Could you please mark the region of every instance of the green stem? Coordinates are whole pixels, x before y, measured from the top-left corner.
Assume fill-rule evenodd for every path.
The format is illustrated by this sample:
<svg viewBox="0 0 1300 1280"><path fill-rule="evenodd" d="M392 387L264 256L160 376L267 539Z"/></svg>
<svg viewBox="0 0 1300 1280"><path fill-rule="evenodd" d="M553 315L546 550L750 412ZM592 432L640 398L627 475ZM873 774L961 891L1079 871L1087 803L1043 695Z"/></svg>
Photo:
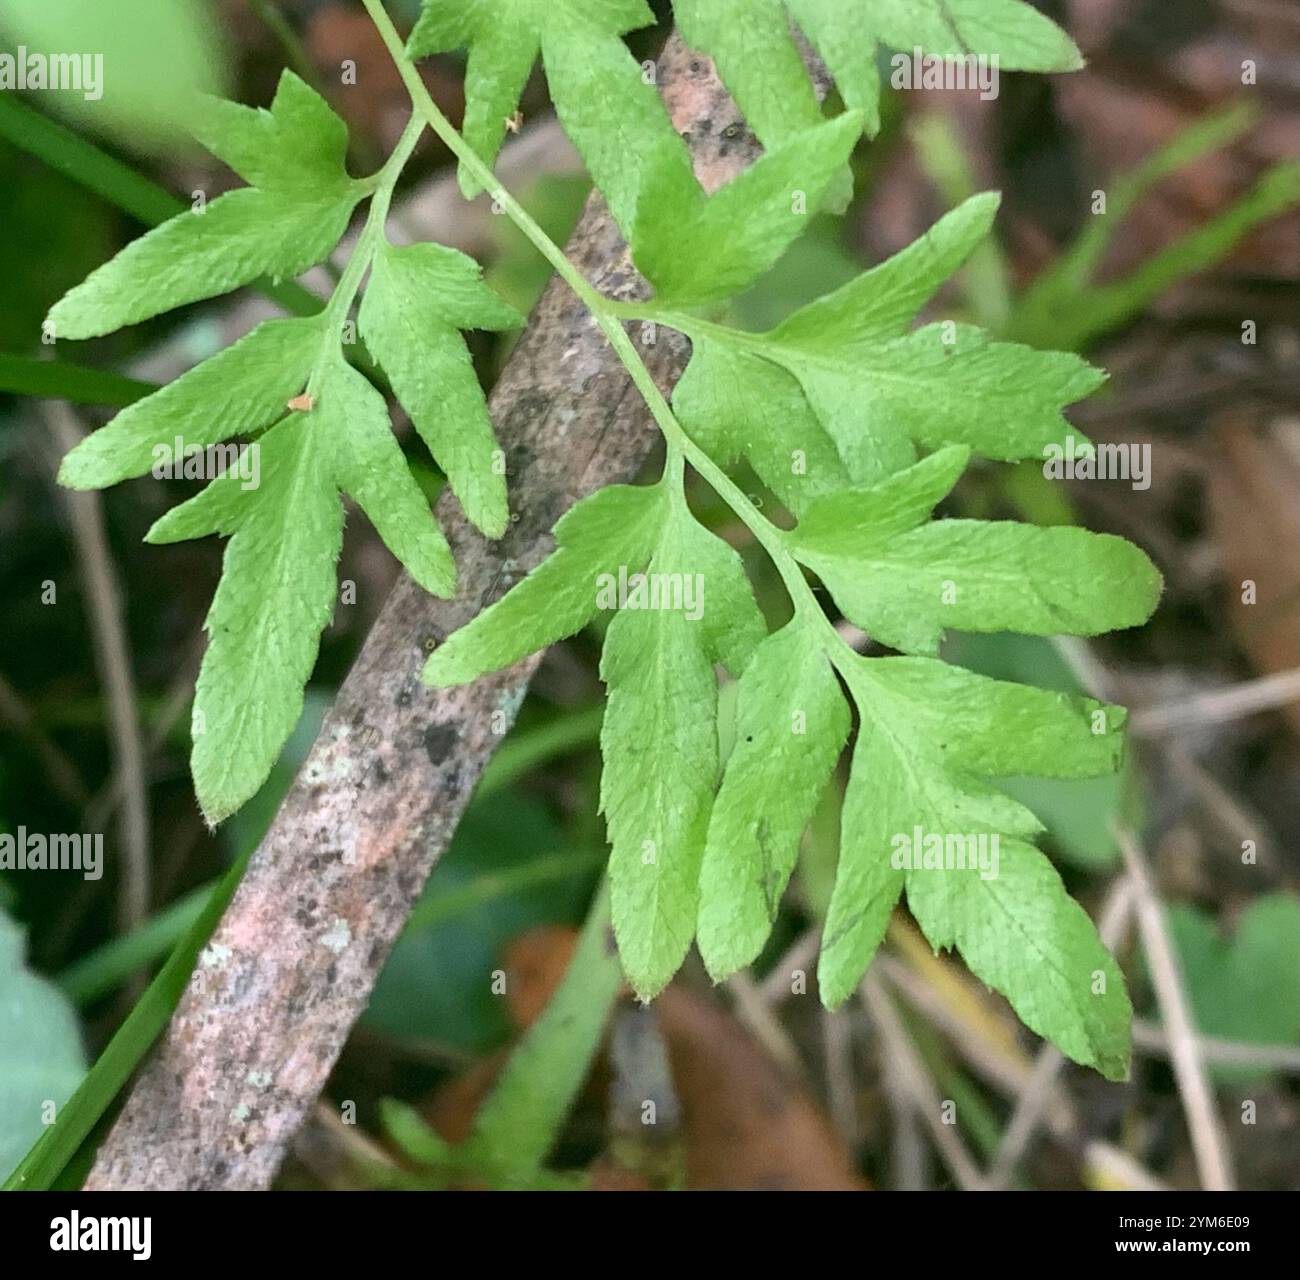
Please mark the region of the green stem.
<svg viewBox="0 0 1300 1280"><path fill-rule="evenodd" d="M292 25L283 13L269 0L250 0L250 6L268 29L281 44L289 64L304 82L319 91L320 87L316 69Z"/></svg>
<svg viewBox="0 0 1300 1280"><path fill-rule="evenodd" d="M572 958L559 988L512 1054L477 1117L468 1147L474 1158L508 1185L540 1168L555 1143L599 1049L605 1026L623 982L621 967L610 943L611 923L610 890L606 879L597 891Z"/></svg>
<svg viewBox="0 0 1300 1280"><path fill-rule="evenodd" d="M381 170L369 182L373 192L366 221L344 271L335 288L325 311L325 330L320 351L308 381L307 395L316 396L328 365L342 339L342 330L354 303L362 281L382 241L386 223L396 185L425 127L419 116L412 116L396 146Z"/></svg>
<svg viewBox="0 0 1300 1280"><path fill-rule="evenodd" d="M684 431L625 329L624 320L659 317L660 322L687 333L708 323L644 307L621 305L603 296L582 274L508 190L440 111L405 52L401 38L381 0L363 0L400 73L417 112L468 172L507 215L588 308L647 405L668 446L667 476L680 469L681 459L688 461L728 504L775 564L801 620L819 626L828 645L833 638L832 660L841 663L854 655L825 616L800 568L785 545L783 532L756 509L740 488Z"/></svg>

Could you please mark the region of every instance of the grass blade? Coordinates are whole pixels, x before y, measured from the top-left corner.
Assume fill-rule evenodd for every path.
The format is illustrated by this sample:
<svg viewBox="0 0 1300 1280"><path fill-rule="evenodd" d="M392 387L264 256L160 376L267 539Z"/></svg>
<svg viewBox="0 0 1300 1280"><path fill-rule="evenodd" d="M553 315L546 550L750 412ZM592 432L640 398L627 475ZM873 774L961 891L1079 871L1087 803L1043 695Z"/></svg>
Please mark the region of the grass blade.
<svg viewBox="0 0 1300 1280"><path fill-rule="evenodd" d="M84 1006L110 993L139 971L152 964L178 943L203 915L206 906L220 886L219 880L204 884L142 923L139 927L97 949L65 969L56 979L57 984L74 1003Z"/></svg>
<svg viewBox="0 0 1300 1280"><path fill-rule="evenodd" d="M528 1174L539 1168L554 1144L598 1050L608 1015L623 984L622 970L612 940L608 881L604 880L596 894L570 964L558 990L509 1059L493 1091L480 1112L469 1142L475 1156L485 1166L505 1176Z"/></svg>
<svg viewBox="0 0 1300 1280"><path fill-rule="evenodd" d="M148 226L155 226L190 207L142 174L69 129L16 99L11 93L0 95L0 136ZM291 313L305 316L317 313L324 304L313 293L292 281L278 282L263 280L251 285Z"/></svg>
<svg viewBox="0 0 1300 1280"><path fill-rule="evenodd" d="M155 385L113 373L60 361L40 360L0 353L0 394L13 394L39 398L60 399L80 404L123 408L158 389Z"/></svg>
<svg viewBox="0 0 1300 1280"><path fill-rule="evenodd" d="M200 953L237 888L251 854L250 847L226 873L186 935L106 1047L80 1086L59 1112L55 1123L41 1136L4 1184L3 1190L49 1190L108 1108L169 1020L185 988Z"/></svg>

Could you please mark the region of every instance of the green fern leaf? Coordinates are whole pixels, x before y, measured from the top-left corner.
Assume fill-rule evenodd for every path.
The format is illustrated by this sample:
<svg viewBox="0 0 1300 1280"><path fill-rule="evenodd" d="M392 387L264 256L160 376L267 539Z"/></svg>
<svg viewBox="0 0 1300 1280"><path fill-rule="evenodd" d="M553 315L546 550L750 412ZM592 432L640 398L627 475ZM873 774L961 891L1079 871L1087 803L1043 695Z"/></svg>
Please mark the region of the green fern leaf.
<svg viewBox="0 0 1300 1280"><path fill-rule="evenodd" d="M885 645L909 653L935 655L946 628L982 632L1008 631L1036 635L1095 635L1145 623L1159 599L1160 576L1143 552L1123 539L1072 527L1041 528L1021 523L929 519L932 509L953 487L969 456L966 449L952 446L870 488L850 489L815 500L787 540L795 557L821 577L845 615Z"/></svg>
<svg viewBox="0 0 1300 1280"><path fill-rule="evenodd" d="M236 436L253 434L282 417L288 400L303 389L325 335L320 317L269 320L232 345L162 388L120 412L110 423L88 436L62 460L58 481L73 489L100 489L146 473L163 457L172 458L177 437L188 447L206 448Z"/></svg>
<svg viewBox="0 0 1300 1280"><path fill-rule="evenodd" d="M806 306L766 335L747 334L681 315L665 319L692 336L693 358L675 393L674 405L696 440L722 463L746 455L762 477L799 514L814 499L850 483L869 484L917 462L917 448L962 444L990 458L1007 461L1042 456L1046 446L1083 438L1063 417L1062 408L1096 390L1105 377L1078 357L997 342L970 326L943 321L908 333L908 322L987 233L998 199L988 194L972 198L935 225L926 237L835 292ZM754 387L763 389L763 407L754 410Z"/></svg>
<svg viewBox="0 0 1300 1280"><path fill-rule="evenodd" d="M303 693L335 601L334 573L343 525L342 495L353 498L415 580L434 595L450 596L456 583L451 551L392 433L384 397L343 356L345 322L366 266L374 268L359 325L473 521L497 537L508 522L504 474L481 389L458 329L510 327L522 319L486 288L474 261L437 245L394 248L383 241L382 226L400 167L418 135L409 129L399 154L374 180L356 181L346 173L347 129L321 97L287 72L268 111L208 100L194 112L193 130L209 149L254 186L220 198L202 213L184 214L134 243L56 304L50 320L58 336L89 336L238 285L262 273L293 274L330 253L360 198L374 194L371 218L333 301L317 317L268 321L226 350L128 408L69 453L60 478L73 488L100 488L165 465L169 476L195 456L224 470L202 493L159 519L148 537L158 543L219 533L230 538L223 576L206 623L210 638L196 690L192 771L201 809L214 824L239 808L263 783L301 712ZM234 438L257 462L240 466L201 451Z"/></svg>
<svg viewBox="0 0 1300 1280"><path fill-rule="evenodd" d="M958 58L973 54L996 59L1001 70L1072 71L1084 65L1076 46L1056 25L1022 0L675 0L674 16L688 44L712 54L723 78L762 142L775 146L816 122L820 110L791 30L793 21L822 57L848 107L862 112L872 135L879 129L879 50L900 50L910 57L916 48L933 57Z"/></svg>
<svg viewBox="0 0 1300 1280"><path fill-rule="evenodd" d="M607 705L601 740L604 769L600 794L611 846L610 874L614 928L628 982L643 1000L658 994L681 965L694 936L699 897L699 876L719 767L715 662L729 662L738 673L763 632L763 624L738 556L694 521L679 494L664 504L645 580L650 591L683 592L681 606L627 601L608 628L600 671L607 688ZM698 609L691 608L691 590L696 590Z"/></svg>
<svg viewBox="0 0 1300 1280"><path fill-rule="evenodd" d="M543 54L558 110L565 101L578 101L582 113L607 95L591 98L589 77L594 73L600 86L608 86L612 100L635 109L618 111L617 117L626 128L641 129L650 118L668 120L652 86L639 93L640 70L618 37L654 22L654 15L643 0L430 0L408 39L407 51L412 58L464 48L470 49L466 80L465 139L484 162L493 165L538 55ZM581 150L581 138L597 139L599 122L579 115L574 132ZM477 194L480 187L462 167L461 183L467 197ZM604 153L617 162L615 172L628 173L632 157ZM600 165L592 174L598 179L611 171ZM579 76L570 90L569 71Z"/></svg>
<svg viewBox="0 0 1300 1280"><path fill-rule="evenodd" d="M282 75L270 110L254 109L228 100L206 97L192 114L188 127L198 141L250 185L265 190L299 193L310 198L332 192L342 194L351 184L345 169L349 141L347 127L322 97L291 71Z"/></svg>
<svg viewBox="0 0 1300 1280"><path fill-rule="evenodd" d="M304 686L316 661L320 635L332 616L336 591L335 566L341 546L343 515L340 492L352 496L372 520L387 545L427 591L448 596L454 588L454 567L448 546L393 437L382 396L338 356L326 366L316 407L282 421L260 438L259 482L255 488L231 470L211 483L201 494L164 515L149 532L148 541L166 543L218 534L230 537L222 578L205 626L210 638L196 690L192 771L200 805L209 821L216 824L243 805L264 781L301 712Z"/></svg>
<svg viewBox="0 0 1300 1280"><path fill-rule="evenodd" d="M192 719L193 747L191 766L196 793L205 816L214 825L235 811L260 788L302 711L303 687L316 661L320 635L332 616L336 592L335 566L341 546L344 513L330 471L329 454L313 436L311 414L288 418L261 437L260 487L246 490L231 471L211 483L201 494L164 515L148 533L149 542L165 543L219 533L229 537L223 574L205 624L210 639L198 680Z"/></svg>
<svg viewBox="0 0 1300 1280"><path fill-rule="evenodd" d="M471 519L488 537L499 538L507 528L508 514L505 474L477 374L459 329L507 329L522 324L524 319L483 284L478 264L460 253L433 243L400 248L384 245L376 255L372 276L359 312L359 327L370 351L388 375L399 400Z"/></svg>
<svg viewBox="0 0 1300 1280"><path fill-rule="evenodd" d="M735 745L711 816L701 873L698 933L701 954L714 980L723 980L753 961L767 940L797 856L799 840L844 745L849 729L849 711L831 664L814 637L796 621L762 642L740 679Z"/></svg>
<svg viewBox="0 0 1300 1280"><path fill-rule="evenodd" d="M286 71L270 114L230 104L210 104L198 113L196 126L218 156L257 185L231 192L174 217L138 239L62 298L49 313L48 328L59 339L82 339L101 336L175 308L226 293L260 277L293 278L324 259L335 248L367 187L347 174L344 164L346 127L316 93Z"/></svg>
<svg viewBox="0 0 1300 1280"><path fill-rule="evenodd" d="M935 949L956 946L974 973L1007 997L1027 1026L1056 1043L1069 1057L1117 1079L1127 1072L1130 1009L1122 978L1084 911L1070 899L1047 859L1029 843L1042 826L1030 812L983 779L1025 774L1050 777L1085 777L1114 771L1122 757L1124 711L1092 701L992 680L923 657L856 660L848 669L849 686L862 720L843 817L840 862L822 946L818 977L823 1001L834 1007L855 989L884 933L890 910L905 887L909 907ZM968 865L954 867L959 851Z"/></svg>
<svg viewBox="0 0 1300 1280"><path fill-rule="evenodd" d="M771 268L816 214L848 160L860 132L860 118L851 112L834 121L817 125L762 158L711 197L696 184L682 188L682 149L678 139L665 145L649 158L631 238L635 263L656 288L656 301L662 305L696 305L734 296Z"/></svg>
<svg viewBox="0 0 1300 1280"><path fill-rule="evenodd" d="M502 669L584 628L599 612L598 583L602 575L635 574L643 570L652 553L653 537L664 499L660 487L609 486L574 506L555 526L557 550L520 583L440 646L425 665L425 680L443 688L467 683L486 673Z"/></svg>

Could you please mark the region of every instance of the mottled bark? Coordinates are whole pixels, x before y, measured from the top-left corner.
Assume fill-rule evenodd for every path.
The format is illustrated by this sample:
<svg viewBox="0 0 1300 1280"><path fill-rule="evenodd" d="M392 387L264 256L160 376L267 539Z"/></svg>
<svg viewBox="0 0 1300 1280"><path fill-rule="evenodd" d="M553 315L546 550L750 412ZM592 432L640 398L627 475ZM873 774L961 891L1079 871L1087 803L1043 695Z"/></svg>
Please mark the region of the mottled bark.
<svg viewBox="0 0 1300 1280"><path fill-rule="evenodd" d="M92 1189L254 1189L268 1186L367 1001L385 959L438 856L445 850L503 727L512 722L538 658L459 690L426 689L419 676L428 651L498 597L551 550L553 523L575 500L607 484L635 478L657 437L642 403L591 318L562 282L552 281L491 398L492 415L507 456L515 522L501 541L490 544L472 529L449 496L438 505L460 569L460 592L453 602L433 600L404 576L398 581L323 725L320 735L200 962L201 979L188 990L99 1154L86 1186ZM691 54L674 37L659 63L663 93L678 129L688 135L703 182L715 187L752 161L756 146L707 60ZM642 296L645 288L600 200L593 197L567 250L601 292L621 300ZM662 331L643 355L665 388L681 373L688 348L678 335Z"/></svg>

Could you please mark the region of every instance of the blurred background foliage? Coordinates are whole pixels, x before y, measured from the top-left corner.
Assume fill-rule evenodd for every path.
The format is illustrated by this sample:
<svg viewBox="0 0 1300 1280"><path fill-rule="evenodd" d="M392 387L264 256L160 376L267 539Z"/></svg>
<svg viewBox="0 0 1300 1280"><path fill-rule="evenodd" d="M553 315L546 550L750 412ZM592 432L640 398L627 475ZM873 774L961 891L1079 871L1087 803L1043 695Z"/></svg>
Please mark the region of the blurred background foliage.
<svg viewBox="0 0 1300 1280"><path fill-rule="evenodd" d="M1071 888L1096 915L1121 868L1115 823L1137 831L1152 860L1198 1031L1228 1045L1210 1064L1243 1187L1300 1184L1300 491L1300 11L1285 2L1056 0L1042 4L1089 52L1090 69L1073 77L1007 76L994 103L942 92L886 96L882 135L857 154L858 195L843 216L822 217L763 283L732 304L733 321L758 330L900 248L973 189L1006 192L997 234L938 305L1024 343L1086 351L1113 379L1075 418L1095 440L1150 443L1156 479L1148 492L1113 483L1049 483L1036 466L974 468L949 505L954 513L1111 529L1141 543L1168 577L1167 600L1150 627L1079 647L1014 636L953 637L945 656L979 672L1053 688L1102 691L1135 709L1133 752L1122 777L1090 782L1006 781L1049 827L1045 844ZM108 75L102 104L48 94L0 95L0 589L7 606L0 657L0 830L105 833L105 879L0 872L0 1177L46 1127L36 1103L68 1097L87 1062L97 1062L56 1165L74 1184L131 1068L164 1022L219 902L210 896L268 825L394 578L394 567L364 522L351 523L340 576L357 586L327 632L302 723L260 796L216 834L202 826L187 779L187 707L221 550L216 541L146 549L143 531L194 486L145 478L97 498L122 599L147 767L152 914L126 930L119 923L115 761L87 595L87 549L56 486L52 395L68 396L83 430L249 328L272 307L264 296L195 307L69 351L42 346L41 321L56 297L197 188L215 193L233 178L183 139L176 124L186 93L201 88L264 104L283 65L307 74L351 124L355 172L374 168L406 120L405 92L359 5L328 0L0 0L0 45L102 50ZM958 1108L960 1140L995 1166L1028 1080L1032 1047L1003 1004L926 946L901 914L880 967L905 1044L858 1008L828 1016L788 987L833 875L840 778L821 804L768 953L753 976L714 992L693 966L649 1012L627 1001L601 947L578 940L600 874L597 637L581 636L548 655L520 717L399 942L284 1181L285 1185L946 1186L961 1182L927 1138L896 1072L903 1048ZM1020 1186L1194 1185L1196 1176L1149 976L1132 938L1117 948L1134 993L1140 1031L1132 1081L1117 1087L1066 1069L1052 1120L1014 1155L1007 1178ZM496 290L524 309L539 297L549 273L507 220L458 199L446 156L426 138L395 215L410 232L475 253ZM590 187L551 118L538 74L502 170L553 238L565 239ZM702 488L695 508L743 553L773 618L786 607L779 583L730 515ZM423 67L436 101L455 116L463 105L463 62L448 56ZM485 385L508 357L510 338L472 335ZM656 1098L662 1122L647 1131L628 1099ZM441 479L401 428L432 494ZM664 30L636 35L636 51L651 57ZM1245 579L1258 583L1263 607L1240 605ZM343 1101L357 1102L359 1125L337 1123ZM1250 1128L1233 1122L1244 1100L1260 1113ZM1256 83L1242 86L1246 58L1258 59Z"/></svg>

